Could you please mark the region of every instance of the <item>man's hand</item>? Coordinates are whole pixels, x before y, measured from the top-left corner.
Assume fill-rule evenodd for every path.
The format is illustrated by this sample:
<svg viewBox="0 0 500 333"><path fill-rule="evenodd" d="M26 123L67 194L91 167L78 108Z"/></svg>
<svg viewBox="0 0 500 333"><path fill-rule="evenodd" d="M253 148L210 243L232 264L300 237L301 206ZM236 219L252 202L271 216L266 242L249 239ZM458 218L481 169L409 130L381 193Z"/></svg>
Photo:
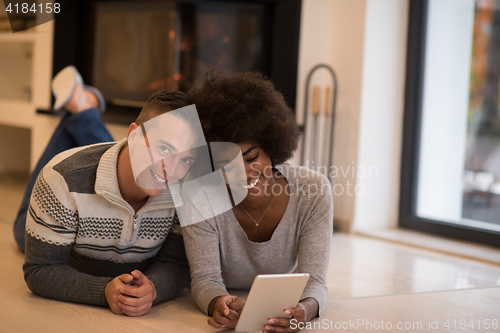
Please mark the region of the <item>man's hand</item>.
<svg viewBox="0 0 500 333"><path fill-rule="evenodd" d="M213 313L213 317L208 319L208 324L215 328L235 328L242 310L246 302L242 299L232 295L225 295L220 297L215 301L215 307Z"/></svg>
<svg viewBox="0 0 500 333"><path fill-rule="evenodd" d="M130 275L134 278L130 281L130 285L123 285L119 290L121 295L118 296L118 306L123 314L130 316L141 316L147 313L151 309L153 302L156 298L156 289L152 281L149 280L143 273L138 270L134 270Z"/></svg>
<svg viewBox="0 0 500 333"><path fill-rule="evenodd" d="M131 283L134 278L131 274L123 274L108 282L105 288L105 298L113 313L118 314L123 314L122 310L119 305L119 297L121 294L120 290Z"/></svg>

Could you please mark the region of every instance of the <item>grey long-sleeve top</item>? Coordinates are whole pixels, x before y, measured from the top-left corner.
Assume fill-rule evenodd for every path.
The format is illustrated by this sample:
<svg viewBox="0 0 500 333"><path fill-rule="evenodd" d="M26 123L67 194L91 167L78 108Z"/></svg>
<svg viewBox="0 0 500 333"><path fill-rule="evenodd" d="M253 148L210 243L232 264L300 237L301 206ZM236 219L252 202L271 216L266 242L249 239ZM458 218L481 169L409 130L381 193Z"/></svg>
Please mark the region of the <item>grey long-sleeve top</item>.
<svg viewBox="0 0 500 333"><path fill-rule="evenodd" d="M284 214L269 241L263 242L253 242L249 240L231 210L208 220L187 226L183 228L183 236L191 272L191 287L193 296L201 310L208 314L209 303L215 297L228 294L227 289L249 289L258 274L301 273L309 273L310 277L301 299L312 297L318 301L320 314L327 299L326 281L333 228L333 203L331 185L325 177L304 167L283 164L276 166L288 183L289 202Z"/></svg>

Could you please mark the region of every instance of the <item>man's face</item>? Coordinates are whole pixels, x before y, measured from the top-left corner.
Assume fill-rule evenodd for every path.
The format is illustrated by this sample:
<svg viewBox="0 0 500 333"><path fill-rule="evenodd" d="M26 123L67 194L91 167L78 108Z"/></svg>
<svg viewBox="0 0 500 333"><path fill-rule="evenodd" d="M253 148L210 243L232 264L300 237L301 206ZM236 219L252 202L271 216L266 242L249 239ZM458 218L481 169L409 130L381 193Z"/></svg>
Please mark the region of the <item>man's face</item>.
<svg viewBox="0 0 500 333"><path fill-rule="evenodd" d="M191 126L183 119L177 116L171 111L160 116L158 116L146 122L142 127L135 125L136 128L130 133L128 138L132 168L137 185L142 188L144 192L150 196L158 195L167 185L176 183L180 179L184 177L189 170L191 166L195 161L195 156L193 148L196 141L194 132Z"/></svg>

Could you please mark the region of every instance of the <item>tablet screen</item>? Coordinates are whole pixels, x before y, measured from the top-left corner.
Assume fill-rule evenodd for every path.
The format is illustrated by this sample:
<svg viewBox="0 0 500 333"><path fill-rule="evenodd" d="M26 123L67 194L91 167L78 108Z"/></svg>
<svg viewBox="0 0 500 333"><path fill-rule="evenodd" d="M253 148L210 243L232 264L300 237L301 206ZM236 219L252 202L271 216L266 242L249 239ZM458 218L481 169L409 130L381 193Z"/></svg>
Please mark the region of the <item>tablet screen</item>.
<svg viewBox="0 0 500 333"><path fill-rule="evenodd" d="M282 317L280 318L291 317L284 314L284 309L296 308L310 275L306 273L301 273L297 274L270 274L258 275L255 279L250 290L247 300L235 330L240 332L247 331L263 331L264 325L268 324L268 319L272 317Z"/></svg>

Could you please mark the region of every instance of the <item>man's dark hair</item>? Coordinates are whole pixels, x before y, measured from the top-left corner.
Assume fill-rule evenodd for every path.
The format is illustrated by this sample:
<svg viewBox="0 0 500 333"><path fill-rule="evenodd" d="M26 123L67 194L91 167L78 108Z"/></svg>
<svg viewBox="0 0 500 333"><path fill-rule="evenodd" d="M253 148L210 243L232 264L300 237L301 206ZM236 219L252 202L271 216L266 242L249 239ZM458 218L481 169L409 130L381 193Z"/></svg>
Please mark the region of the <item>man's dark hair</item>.
<svg viewBox="0 0 500 333"><path fill-rule="evenodd" d="M147 121L155 117L170 111L172 111L192 104L186 94L182 92L173 90L160 90L152 95L147 101L140 113L135 122L139 126L143 124Z"/></svg>

